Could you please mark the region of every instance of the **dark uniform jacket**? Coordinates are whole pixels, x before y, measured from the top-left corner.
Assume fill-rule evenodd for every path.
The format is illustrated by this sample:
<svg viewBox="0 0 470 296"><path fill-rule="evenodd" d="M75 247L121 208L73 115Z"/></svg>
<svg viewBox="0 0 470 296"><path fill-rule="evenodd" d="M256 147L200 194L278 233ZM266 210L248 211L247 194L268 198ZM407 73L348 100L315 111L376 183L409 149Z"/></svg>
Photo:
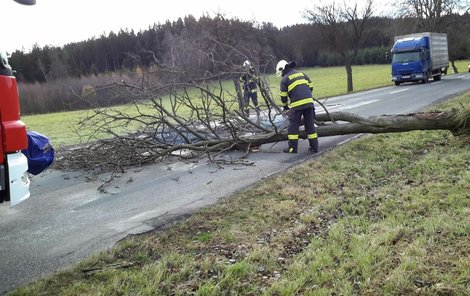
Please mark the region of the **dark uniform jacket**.
<svg viewBox="0 0 470 296"><path fill-rule="evenodd" d="M246 73L240 77L240 82L244 83L243 84L244 90L248 92L252 92L256 91L257 87L257 80L256 82L257 77L256 77L254 69L250 69L249 73Z"/></svg>
<svg viewBox="0 0 470 296"><path fill-rule="evenodd" d="M292 69L283 76L280 83L280 95L283 106L288 106L288 98L290 98L290 109L301 109L310 108L314 107L314 103L312 95L313 88L313 84L309 77L305 74Z"/></svg>

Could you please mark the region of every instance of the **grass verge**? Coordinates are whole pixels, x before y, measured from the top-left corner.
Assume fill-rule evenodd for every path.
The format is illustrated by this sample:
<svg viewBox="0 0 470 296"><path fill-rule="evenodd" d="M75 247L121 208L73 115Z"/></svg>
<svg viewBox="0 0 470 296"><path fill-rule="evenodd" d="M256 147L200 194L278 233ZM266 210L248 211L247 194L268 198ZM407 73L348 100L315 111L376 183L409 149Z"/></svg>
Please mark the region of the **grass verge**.
<svg viewBox="0 0 470 296"><path fill-rule="evenodd" d="M367 136L328 152L260 183L256 186L204 209L172 227L125 239L110 250L93 256L68 270L16 290L10 295L470 295L470 138L466 136L455 137L446 131L416 132ZM446 107L469 107L470 92L446 103Z"/></svg>

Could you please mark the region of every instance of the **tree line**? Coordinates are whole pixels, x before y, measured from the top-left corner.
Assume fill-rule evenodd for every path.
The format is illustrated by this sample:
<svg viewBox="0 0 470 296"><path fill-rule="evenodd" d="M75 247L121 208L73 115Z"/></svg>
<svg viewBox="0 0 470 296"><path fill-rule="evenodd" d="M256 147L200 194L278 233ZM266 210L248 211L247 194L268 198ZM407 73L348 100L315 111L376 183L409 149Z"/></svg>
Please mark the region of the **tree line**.
<svg viewBox="0 0 470 296"><path fill-rule="evenodd" d="M439 7L433 2L422 0L402 0L399 6L405 12L392 16L373 16L373 0L367 0L362 11L357 4L319 4L306 11L304 17L311 22L278 28L271 23L259 23L226 17L220 14L213 16L206 15L199 18L189 15L172 22L168 21L162 24L154 24L147 29L137 32L126 29L58 47L46 46L34 46L30 52L16 51L11 54L10 61L19 82L22 114L41 113L87 108L91 106L116 104L118 95L105 87L98 90L95 86L104 85L110 81L130 81L138 79L138 74L163 66L183 70L190 78L198 73L218 75L222 73L233 73L233 65L241 65L246 58L254 62L261 73L273 73L275 65L279 59L294 60L299 67L332 66L345 65L349 91L353 90L351 65L389 63L394 36L417 32L429 31L447 33L449 44L449 56L452 66L455 60L470 58L470 14L468 8L461 10L467 0L446 0L439 2ZM76 99L85 96L95 101L91 102Z"/></svg>
<svg viewBox="0 0 470 296"><path fill-rule="evenodd" d="M262 64L272 57L296 60L298 65L307 67L342 65L339 55L329 50L325 40L321 36L321 25L313 23L277 28L270 23L256 24L252 22L235 19L226 19L221 14L214 17L204 16L198 19L190 15L173 22L167 22L163 24L155 24L147 30L136 32L124 29L84 41L68 44L61 47L43 46L45 47L34 46L30 52L16 51L11 54L10 63L17 72L17 80L25 82L43 82L65 77L79 77L108 72L120 71L122 68L133 69L137 66L147 67L156 61L165 61L175 64L177 59L196 56L193 48L188 48L203 38L208 37L232 45L248 56L253 55ZM386 54L393 44L393 36L416 32L416 18L406 18L372 17L366 29L354 64L373 64L388 63ZM458 17L458 30L449 29L450 41L451 59L455 60L468 58L470 54L470 15L467 13ZM200 64L198 60L185 61L193 66L213 70L210 64Z"/></svg>

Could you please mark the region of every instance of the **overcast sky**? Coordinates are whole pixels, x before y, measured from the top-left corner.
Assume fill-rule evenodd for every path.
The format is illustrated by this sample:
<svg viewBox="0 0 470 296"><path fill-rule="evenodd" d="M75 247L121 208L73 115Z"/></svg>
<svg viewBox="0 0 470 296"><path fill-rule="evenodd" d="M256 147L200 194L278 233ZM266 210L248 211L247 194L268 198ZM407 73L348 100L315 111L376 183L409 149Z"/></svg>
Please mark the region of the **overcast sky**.
<svg viewBox="0 0 470 296"><path fill-rule="evenodd" d="M29 51L35 43L42 47L46 45L61 46L68 43L82 41L103 34L107 35L110 31L117 32L121 29L132 29L136 32L147 29L155 23L163 23L168 20L172 21L190 14L197 18L205 14L213 17L218 12L230 18L255 21L259 23L270 22L279 27L307 22L303 17L303 11L311 8L320 0L303 0L287 1L273 0L269 1L243 0L179 0L169 1L147 0L37 0L36 6L25 6L18 4L12 0L0 0L0 10L2 14L2 34L1 49L10 53L16 49Z"/></svg>

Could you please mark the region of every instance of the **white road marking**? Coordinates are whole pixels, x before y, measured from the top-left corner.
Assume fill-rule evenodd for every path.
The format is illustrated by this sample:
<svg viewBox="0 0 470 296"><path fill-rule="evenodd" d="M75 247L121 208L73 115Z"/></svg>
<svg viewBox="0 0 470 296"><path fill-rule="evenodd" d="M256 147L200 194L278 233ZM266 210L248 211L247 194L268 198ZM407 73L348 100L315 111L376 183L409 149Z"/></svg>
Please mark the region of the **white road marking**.
<svg viewBox="0 0 470 296"><path fill-rule="evenodd" d="M363 101L356 104L350 105L348 107L348 105L343 108L340 108L341 110L350 109L361 106L366 105L380 101L381 100L375 99L373 100Z"/></svg>
<svg viewBox="0 0 470 296"><path fill-rule="evenodd" d="M393 94L405 91L409 90L409 88L404 88L406 89L402 89L390 92L390 94Z"/></svg>
<svg viewBox="0 0 470 296"><path fill-rule="evenodd" d="M340 107L344 105L340 104L342 105L339 104L333 105L332 106L327 104L323 106L327 107L326 108L330 110L331 109L339 108Z"/></svg>
<svg viewBox="0 0 470 296"><path fill-rule="evenodd" d="M373 100L363 101L355 104L349 105L345 105L339 106L337 111L340 111L355 108L361 106L371 104L379 101L381 100L375 99ZM324 113L326 112L322 109L315 113ZM331 109L326 106L329 111ZM317 107L316 108L317 110Z"/></svg>

